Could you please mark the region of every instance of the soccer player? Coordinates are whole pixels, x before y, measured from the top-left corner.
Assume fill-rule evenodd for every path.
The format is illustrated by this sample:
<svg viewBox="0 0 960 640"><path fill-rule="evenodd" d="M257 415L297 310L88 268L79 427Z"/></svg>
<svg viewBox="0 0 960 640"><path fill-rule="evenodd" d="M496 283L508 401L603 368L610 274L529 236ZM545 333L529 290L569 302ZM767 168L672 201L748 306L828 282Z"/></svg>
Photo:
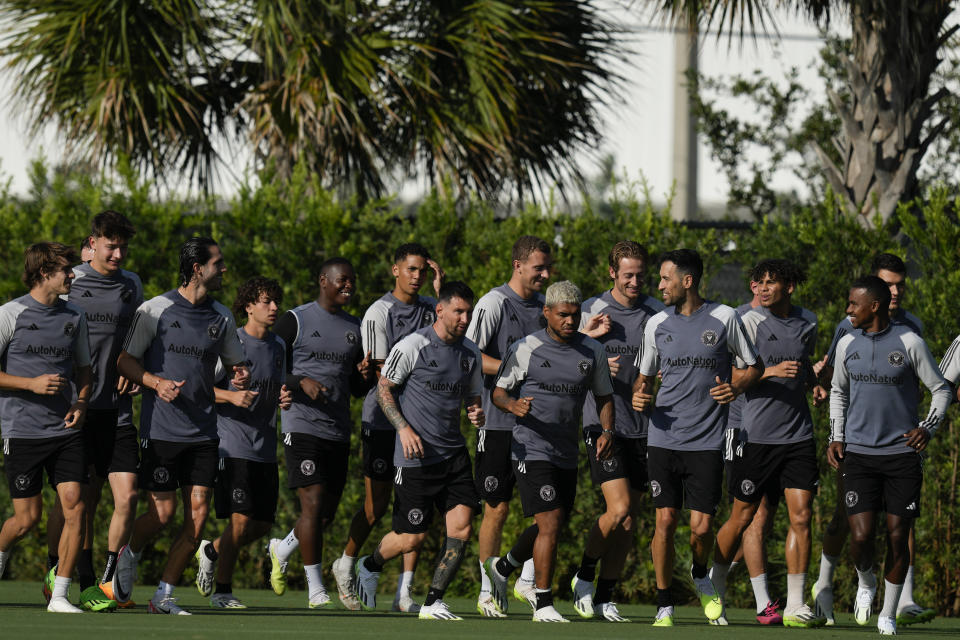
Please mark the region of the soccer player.
<svg viewBox="0 0 960 640"><path fill-rule="evenodd" d="M212 238L194 237L185 242L180 251L178 288L144 302L137 311L117 363L118 373L144 389L140 428L141 448L140 486L148 492L148 511L135 520L130 541L120 552L117 571L134 571L145 546L173 520L177 506L176 491L180 488L183 505L183 528L172 543L159 585L149 603L148 611L159 614L191 615L176 604L173 591L191 557L200 544L218 467L218 437L214 390L215 370L219 358L233 373L233 384L242 389L249 383L249 372L230 310L209 296L221 288L226 266L219 246Z"/></svg>
<svg viewBox="0 0 960 640"><path fill-rule="evenodd" d="M896 635L896 615L908 565L908 536L912 521L918 516L922 482L921 454L944 416L952 395L923 339L905 324L893 324L889 317L890 292L887 284L877 276L867 276L854 282L849 293L847 312L854 330L840 339L836 350L830 403L831 441L827 453L828 463L837 470L842 466L844 498L849 523L850 553L859 577L854 610L856 623L867 625L878 584L873 570L877 512L886 511L887 547L883 606L877 621L881 635ZM927 417L917 424L920 381L931 391L932 398Z"/></svg>
<svg viewBox="0 0 960 640"><path fill-rule="evenodd" d="M271 539L268 550L272 565L271 584L276 594L283 595L286 587L286 567L290 556L299 546L308 587L308 608L327 607L331 602L322 580L322 533L333 519L346 481L351 430L349 399L351 394L361 398L375 378L373 363L363 352L359 319L343 310L356 291L356 276L352 264L342 256L326 260L320 267L318 298L283 314L277 323L275 331L287 345L287 387L293 392L293 403L281 422L289 488L297 491L301 513L293 529L282 539Z"/></svg>
<svg viewBox="0 0 960 640"><path fill-rule="evenodd" d="M418 291L428 279L428 269L434 272L433 286L438 293L443 281L443 271L421 244L407 243L396 249L392 270L396 286L368 308L361 321L363 351L370 354L379 379L379 371L390 350L399 340L413 332L433 324L436 318L436 299L419 295ZM392 463L396 432L377 404L377 391L375 386L368 392L364 401L362 417L363 469L365 484L365 497L363 505L353 517L343 554L333 563L332 572L336 580L341 603L350 611L361 608L354 591L354 567L359 550L388 507L395 470ZM403 568L393 605L395 611L416 612L419 605L413 602L409 592L418 555L416 550L404 555Z"/></svg>
<svg viewBox="0 0 960 640"><path fill-rule="evenodd" d="M357 562L357 592L364 609L375 609L377 582L385 561L421 547L436 507L444 513L446 537L426 599L418 614L420 619L460 620L441 599L461 564L472 529L471 521L479 501L473 481L470 459L460 427L461 405L466 404L466 413L471 423L478 427L483 426L481 356L475 344L464 338L472 312L474 293L462 282L449 282L440 287L435 323L401 339L391 351L382 370L378 385L378 403L397 433L393 462L396 467L392 531L385 535L372 555L365 556Z"/></svg>
<svg viewBox="0 0 960 640"><path fill-rule="evenodd" d="M647 483L646 456L647 416L634 411L631 405L632 383L636 376L635 357L642 343L644 327L650 318L664 309L663 303L642 293L649 256L642 246L632 240L615 243L608 257L609 275L614 284L611 289L584 302L581 320L581 332L588 327L592 318L598 318L607 329L597 340L602 344L607 357L614 391L615 423L611 457L601 461L596 454L597 445L603 433L593 394L587 394L583 412L583 432L593 481L602 491L607 508L589 532L579 569L572 579L575 609L581 617L589 618L597 615L613 622L625 622L612 601L612 594L633 541L638 506ZM598 579L595 567L603 559ZM598 582L595 595L593 585L595 577Z"/></svg>
<svg viewBox="0 0 960 640"><path fill-rule="evenodd" d="M247 389L232 388L225 379L226 370L221 361L217 368L218 385L215 389L220 461L214 496L217 518L229 520L220 537L212 541L203 540L195 555L198 561L197 585L202 595L210 595L211 607L225 609L243 609L247 607L232 594L232 576L239 549L267 534L274 521L278 498L277 431L276 425L277 409L289 409L293 396L286 386L286 346L282 340L269 331L277 320L277 312L283 298L283 291L276 280L255 276L240 286L233 306L236 313L247 318L245 325L236 332L244 349L252 381ZM207 546L213 546L218 561L210 560Z"/></svg>
<svg viewBox="0 0 960 640"><path fill-rule="evenodd" d="M848 534L847 517L842 504L838 498L835 505L834 515L824 531L818 580L810 588L815 601L815 610L818 616L826 617L828 626L834 624L832 580L841 553ZM890 323L906 325L919 335L923 337L923 324L918 318L903 308L906 291L906 266L900 258L888 253L881 253L874 258L870 266L870 273L878 277L888 285L890 293ZM897 613L898 623L903 626L931 620L935 617L935 610L918 605L913 599L914 581L915 535L912 519L909 537L910 561ZM835 351L839 340L853 329L849 317L845 317L837 326L832 342L819 377L825 387L829 388L833 373ZM825 399L826 392L815 389L815 405ZM842 475L837 473L837 496L843 495Z"/></svg>
<svg viewBox="0 0 960 640"><path fill-rule="evenodd" d="M654 316L646 325L632 403L635 411L646 411L653 403L653 387L658 371L662 371L662 381L648 427L648 469L651 493L656 510L656 527L651 549L656 576L658 610L653 626L673 626L673 600L670 592L675 558L674 539L682 506L690 508L690 541L693 558L691 576L708 621L722 616L722 602L708 576L707 567L713 541L712 522L722 491L723 458L722 454L727 405L759 379L764 368L734 309L702 298L698 290L703 271L702 259L694 250L678 249L661 256L659 290L668 309ZM739 359L745 368L732 370L732 355Z"/></svg>
<svg viewBox="0 0 960 640"><path fill-rule="evenodd" d="M78 260L74 250L60 243L40 242L26 249L23 279L30 292L5 304L0 309L0 422L2 426L4 462L14 514L0 528L0 577L3 572L12 547L39 522L42 510L42 476L44 469L61 502L64 520L59 541L59 560L47 611L62 613L81 613L66 598L81 547L85 509L81 487L88 482L82 428L92 391L92 378L86 319L83 310L60 297L69 294L74 276L72 265ZM74 400L71 380L77 386Z"/></svg>
<svg viewBox="0 0 960 640"><path fill-rule="evenodd" d="M718 531L711 578L722 595L730 565L748 527L753 526L763 497L772 491L783 492L790 522L785 545L788 595L782 622L785 626L812 627L823 625L827 620L816 616L804 602L804 583L811 549L810 520L813 500L819 478L812 420L806 399L806 390L815 384L812 362L817 333L817 317L812 313L791 303L791 296L805 278L801 269L787 260L763 260L754 267L751 277L759 285L760 309L748 311L742 318L747 334L765 365L761 380L744 394L740 432L732 467L733 506L729 518ZM768 600L757 604L758 620L763 624L777 608ZM766 522L758 524L762 532Z"/></svg>
<svg viewBox="0 0 960 640"><path fill-rule="evenodd" d="M481 567L481 587L477 604L478 612L487 617L504 617L493 600L489 581L482 568L488 557L500 555L503 527L509 512L509 502L512 497L515 481L511 459L512 431L517 419L514 415L496 410L490 397L503 356L514 342L541 329L543 325L543 287L550 276L552 266L551 247L543 240L534 236L522 236L514 243L512 251L512 273L509 282L491 290L479 299L467 335L482 351L484 381L483 408L488 421L478 435L474 474L478 492L485 506L478 535L478 555ZM514 589L514 596L535 608L533 560L524 566Z"/></svg>
<svg viewBox="0 0 960 640"><path fill-rule="evenodd" d="M554 607L551 588L560 528L569 515L575 500L579 448L577 440L584 400L588 392L593 395L601 429L592 454L602 461L610 459L614 449L615 410L613 400L613 387L606 353L601 344L579 331L582 299L579 289L569 280L551 284L547 290L543 313L548 327L522 339L510 348L501 366L492 396L498 410L512 413L517 419L513 431L512 456L525 517L533 517L535 522L522 532L504 558L491 557L482 566L493 587L494 601L502 614L507 612L507 577L529 559L534 558L536 607L533 614L533 621L568 622Z"/></svg>
<svg viewBox="0 0 960 640"><path fill-rule="evenodd" d="M957 336L948 348L941 362L940 367L941 372L945 379L956 389L958 402L960 402L960 387L957 386L960 381L960 336Z"/></svg>

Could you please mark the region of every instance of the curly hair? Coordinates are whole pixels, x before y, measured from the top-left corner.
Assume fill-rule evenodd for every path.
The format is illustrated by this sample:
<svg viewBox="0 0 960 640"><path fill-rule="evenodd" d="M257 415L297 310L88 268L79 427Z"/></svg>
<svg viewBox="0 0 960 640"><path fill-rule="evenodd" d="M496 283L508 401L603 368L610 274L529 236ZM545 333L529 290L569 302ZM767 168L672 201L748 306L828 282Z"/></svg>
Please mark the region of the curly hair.
<svg viewBox="0 0 960 640"><path fill-rule="evenodd" d="M765 275L769 274L774 280L790 285L798 286L806 280L806 274L802 267L790 261L783 259L765 259L758 263L750 272L750 279L754 282L760 282Z"/></svg>
<svg viewBox="0 0 960 640"><path fill-rule="evenodd" d="M283 291L278 281L273 279L260 276L255 276L244 282L239 288L233 306L234 312L241 317L246 317L246 305L251 304L257 304L264 295L267 297L268 301L274 301L279 307L282 303L283 297Z"/></svg>

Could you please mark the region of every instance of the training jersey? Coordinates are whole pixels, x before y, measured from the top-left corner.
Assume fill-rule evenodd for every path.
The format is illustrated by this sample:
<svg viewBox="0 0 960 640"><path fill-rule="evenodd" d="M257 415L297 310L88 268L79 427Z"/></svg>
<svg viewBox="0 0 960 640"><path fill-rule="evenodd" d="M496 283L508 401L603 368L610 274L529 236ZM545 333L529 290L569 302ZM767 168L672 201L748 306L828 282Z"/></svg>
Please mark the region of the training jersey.
<svg viewBox="0 0 960 640"><path fill-rule="evenodd" d="M809 310L793 305L784 319L761 306L741 316L744 327L766 369L786 361L800 361L800 371L796 378L772 377L759 381L743 394L742 416L740 439L745 442L764 444L786 444L807 440L813 438L813 424L805 394L812 374L812 362L817 336L817 316Z"/></svg>
<svg viewBox="0 0 960 640"><path fill-rule="evenodd" d="M550 337L545 329L521 339L510 348L498 372L496 386L507 390L514 398L532 397L531 409L525 417L516 419L512 440L512 458L521 461L545 461L562 468L576 468L579 448L579 430L585 395L590 391L596 396L609 396L614 393L606 353L599 342L581 333L576 333L569 342L560 342Z"/></svg>
<svg viewBox="0 0 960 640"><path fill-rule="evenodd" d="M27 294L0 306L0 369L8 375L31 378L47 374L58 374L67 380L74 381L74 369L91 365L85 314L83 310L69 302L58 299L52 306L45 305ZM3 438L36 439L68 436L79 430L64 428L65 417L73 402L74 385L68 384L56 395L43 395L21 390L0 390L0 424Z"/></svg>
<svg viewBox="0 0 960 640"><path fill-rule="evenodd" d="M407 459L404 455L400 438L395 439L394 465L398 467L416 467L432 465L450 458L467 446L460 428L460 413L463 400L481 396L483 392L480 351L473 342L465 338L449 343L442 341L432 326L427 326L400 340L392 349L381 371L381 375L394 384L401 386L397 400L400 412L421 439L424 452L423 458Z"/></svg>
<svg viewBox="0 0 960 640"><path fill-rule="evenodd" d="M927 428L931 435L939 425L950 402L951 392L926 344L921 337L906 325L891 323L885 330L874 333L856 330L842 337L838 343L830 403L832 440L845 442L847 451L871 455L885 455L912 452L903 435L918 426ZM927 417L918 423L917 413L920 396L918 381L922 381L933 395Z"/></svg>
<svg viewBox="0 0 960 640"><path fill-rule="evenodd" d="M283 414L282 433L302 433L337 442L349 442L351 430L349 406L351 378L357 375L357 364L363 360L359 319L343 310L331 313L313 301L287 312L276 325L276 332L288 345L289 370L293 375L310 378L318 382L328 390L314 401L298 387L293 391L293 406ZM296 326L289 336L285 327Z"/></svg>
<svg viewBox="0 0 960 640"><path fill-rule="evenodd" d="M507 283L489 291L477 303L466 335L483 353L497 360L503 360L510 346L520 339L541 329L545 324L543 317L544 296L538 293L528 300L521 298ZM501 411L492 404L491 394L497 375L484 375L483 409L486 417L485 429L505 431L512 430L516 422L515 416Z"/></svg>
<svg viewBox="0 0 960 640"><path fill-rule="evenodd" d="M236 327L230 310L210 297L197 304L191 303L175 289L146 301L138 308L123 347L124 351L141 361L146 371L167 380L184 383L177 397L169 403L159 398L155 391L144 391L141 408L140 439L176 442L195 442L218 439L214 389L215 371L219 358L229 368L244 361L243 349L236 335Z"/></svg>
<svg viewBox="0 0 960 640"><path fill-rule="evenodd" d="M692 451L721 450L727 415L726 405L719 404L709 395L709 390L717 385L715 377L728 382L731 378L732 356L738 357L744 366L753 366L757 361L755 347L745 333L742 322L734 309L711 301L705 302L689 316L679 313L676 307L669 308L650 319L645 328L643 347L638 356L640 374L653 377L662 370L662 383L656 397L648 428L648 446Z"/></svg>
<svg viewBox="0 0 960 640"><path fill-rule="evenodd" d="M250 371L250 384L248 389L258 393L250 407L244 408L228 403L218 403L217 408L217 426L219 437L219 457L224 458L237 458L257 462L276 463L277 434L276 425L279 396L286 376L285 345L282 339L268 331L264 339L259 339L249 334L242 328L238 328L236 334L244 349L245 363ZM230 381L222 361L218 361L217 374L218 386L233 391L237 390Z"/></svg>
<svg viewBox="0 0 960 640"><path fill-rule="evenodd" d="M112 275L99 274L88 262L74 267L74 278L68 300L85 311L87 321L91 356L93 388L89 406L93 410L118 410L118 425L132 425L132 398L129 394L119 395L117 391L117 359L136 311L143 302L143 290L141 281L137 274L122 269Z"/></svg>
<svg viewBox="0 0 960 640"><path fill-rule="evenodd" d="M960 380L960 336L957 336L947 350L940 364L940 370L943 376L951 385L956 386Z"/></svg>
<svg viewBox="0 0 960 640"><path fill-rule="evenodd" d="M632 385L637 375L636 356L642 344L644 327L650 318L666 308L661 302L649 296L641 295L633 307L622 306L613 296L610 290L585 301L581 309L581 330L591 318L602 313L609 315L611 321L610 330L596 339L603 347L608 359L618 356L619 371L612 380L616 421L614 430L618 436L629 438L646 438L648 416L634 410L632 406ZM586 394L583 412L584 431L599 432L601 428L596 403L592 394Z"/></svg>
<svg viewBox="0 0 960 640"><path fill-rule="evenodd" d="M831 367L835 367L835 353L839 340L845 335L854 331L848 315L837 324L831 344L828 350L827 366ZM891 324L902 324L908 327L919 336L923 337L923 324L921 320L912 314L904 310L900 309L897 314L889 316Z"/></svg>
<svg viewBox="0 0 960 640"><path fill-rule="evenodd" d="M436 320L436 299L420 295L412 304L404 303L394 296L392 292L388 292L370 306L365 313L361 322L363 354L371 353L371 360L384 361L395 344L404 337L425 327L431 326ZM376 430L394 430L377 403L377 390L375 385L367 394L364 400L362 412L362 423L365 428Z"/></svg>

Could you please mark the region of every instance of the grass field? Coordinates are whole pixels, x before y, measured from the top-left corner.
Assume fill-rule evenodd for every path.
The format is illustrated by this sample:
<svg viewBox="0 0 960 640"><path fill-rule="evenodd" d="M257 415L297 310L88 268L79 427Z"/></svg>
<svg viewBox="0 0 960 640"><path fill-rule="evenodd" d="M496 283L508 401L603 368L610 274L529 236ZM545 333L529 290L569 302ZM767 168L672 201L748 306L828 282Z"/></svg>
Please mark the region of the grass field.
<svg viewBox="0 0 960 640"><path fill-rule="evenodd" d="M600 639L660 635L678 640L700 638L709 633L711 638L774 638L786 634L816 638L837 638L876 637L875 616L868 627L857 627L850 613L839 614L838 626L813 630L763 627L756 623L750 610L729 610L730 627L708 627L700 609L680 607L674 629L649 628L654 612L653 606L621 605L621 612L633 620L633 624L616 624L578 619L570 602L558 602L557 608L574 623L566 625L531 624L528 607L512 600L509 620L482 620L473 608L475 601L457 598L449 602L453 611L466 619L462 622L417 621L416 616L388 612L393 597L384 593L379 604L381 611L374 613L351 612L336 608L326 611L307 611L305 592L289 592L281 599L268 590L238 590L236 594L251 608L242 612L214 611L192 586L177 588L180 604L195 614L190 617L148 615L144 606L154 589L146 586L135 588L136 609L107 614L59 615L46 613L38 583L0 581L0 638L60 638L79 640L90 638L225 638L315 638L319 633L326 637L385 638L392 640L434 638L550 638ZM936 619L932 623L900 629L900 635L919 638L960 637L960 619ZM71 598L76 600L76 587L72 589Z"/></svg>

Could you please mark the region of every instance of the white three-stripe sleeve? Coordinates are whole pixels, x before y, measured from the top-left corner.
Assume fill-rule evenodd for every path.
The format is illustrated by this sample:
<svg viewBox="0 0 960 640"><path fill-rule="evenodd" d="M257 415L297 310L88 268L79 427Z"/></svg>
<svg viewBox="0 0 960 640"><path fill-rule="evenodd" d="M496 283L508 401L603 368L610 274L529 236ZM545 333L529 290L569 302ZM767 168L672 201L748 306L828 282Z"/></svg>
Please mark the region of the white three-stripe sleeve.
<svg viewBox="0 0 960 640"><path fill-rule="evenodd" d="M362 336L361 340L364 353L370 353L373 360L385 360L389 352L388 338L386 328L389 321L389 312L390 306L381 299L374 302L366 311L362 319Z"/></svg>
<svg viewBox="0 0 960 640"><path fill-rule="evenodd" d="M903 335L902 339L915 372L931 393L931 401L927 416L917 426L927 429L932 435L939 426L950 403L952 394L949 385L942 375L925 341L918 335L911 332Z"/></svg>
<svg viewBox="0 0 960 640"><path fill-rule="evenodd" d="M495 335L500 322L502 311L502 293L491 291L480 298L474 309L472 318L467 330L466 337L477 345L482 352L486 349L491 339Z"/></svg>
<svg viewBox="0 0 960 640"><path fill-rule="evenodd" d="M161 295L142 303L137 310L123 345L123 350L137 359L142 359L147 350L157 334L158 323L163 311L174 303Z"/></svg>
<svg viewBox="0 0 960 640"><path fill-rule="evenodd" d="M944 378L950 383L955 386L960 382L960 336L956 337L947 350L940 364L940 370Z"/></svg>
<svg viewBox="0 0 960 640"><path fill-rule="evenodd" d="M510 346L506 357L502 360L496 379L496 386L508 390L512 390L518 388L526 378L529 370L529 361L534 349L542 343L533 336L528 336Z"/></svg>

